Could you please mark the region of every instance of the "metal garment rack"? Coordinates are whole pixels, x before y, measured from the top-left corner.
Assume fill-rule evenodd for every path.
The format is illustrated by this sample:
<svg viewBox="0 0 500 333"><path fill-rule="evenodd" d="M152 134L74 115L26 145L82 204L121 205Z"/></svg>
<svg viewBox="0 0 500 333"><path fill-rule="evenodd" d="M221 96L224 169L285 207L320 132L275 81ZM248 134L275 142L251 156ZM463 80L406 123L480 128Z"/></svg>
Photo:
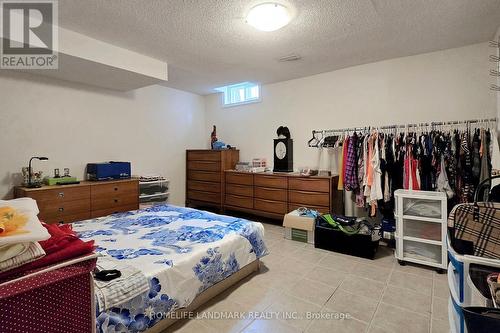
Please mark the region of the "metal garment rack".
<svg viewBox="0 0 500 333"><path fill-rule="evenodd" d="M433 130L436 126L459 125L482 124L491 123L496 123L497 119L495 118L490 118L486 119L477 119L456 121L436 122L425 123L403 124L387 125L383 126L365 127L353 127L336 129L320 130L312 130L313 135L318 134L326 134L341 133L362 131L377 130L397 129L402 128L423 127L427 127Z"/></svg>

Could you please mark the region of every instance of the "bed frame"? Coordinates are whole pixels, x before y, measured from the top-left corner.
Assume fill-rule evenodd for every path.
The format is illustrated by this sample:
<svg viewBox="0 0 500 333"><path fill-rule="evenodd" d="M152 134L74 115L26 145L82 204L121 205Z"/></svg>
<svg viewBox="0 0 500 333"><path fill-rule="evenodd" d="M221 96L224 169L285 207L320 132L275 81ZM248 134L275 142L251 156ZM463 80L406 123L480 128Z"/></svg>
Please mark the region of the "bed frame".
<svg viewBox="0 0 500 333"><path fill-rule="evenodd" d="M260 260L256 258L256 260L245 266L235 273L223 280L210 287L195 297L191 304L185 308L179 309L173 312L172 318L166 318L157 323L156 325L144 332L147 333L161 333L178 320L178 318L188 318L188 313L193 311L238 282L244 278L260 270Z"/></svg>

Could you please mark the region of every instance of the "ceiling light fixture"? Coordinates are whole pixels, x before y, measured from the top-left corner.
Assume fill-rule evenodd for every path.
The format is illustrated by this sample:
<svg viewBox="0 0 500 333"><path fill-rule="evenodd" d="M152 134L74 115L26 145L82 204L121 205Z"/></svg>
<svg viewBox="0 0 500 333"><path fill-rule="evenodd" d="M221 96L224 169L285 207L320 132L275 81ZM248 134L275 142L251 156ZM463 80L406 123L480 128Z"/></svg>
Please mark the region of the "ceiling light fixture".
<svg viewBox="0 0 500 333"><path fill-rule="evenodd" d="M289 23L291 18L290 14L288 10L285 6L275 3L263 3L252 8L249 12L246 18L246 22L257 29L263 31L274 31L279 29L283 27Z"/></svg>

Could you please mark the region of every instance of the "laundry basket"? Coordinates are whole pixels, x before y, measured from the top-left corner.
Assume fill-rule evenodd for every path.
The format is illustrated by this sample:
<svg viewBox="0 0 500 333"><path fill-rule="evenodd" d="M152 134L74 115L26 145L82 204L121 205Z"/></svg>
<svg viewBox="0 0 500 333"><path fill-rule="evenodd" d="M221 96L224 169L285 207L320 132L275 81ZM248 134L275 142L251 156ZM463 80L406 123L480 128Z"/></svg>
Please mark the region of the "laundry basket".
<svg viewBox="0 0 500 333"><path fill-rule="evenodd" d="M447 240L449 261L448 268L448 282L450 290L450 326L453 332L467 332L468 327L465 322L471 321L474 328L481 324L481 310L487 303L491 299L486 281L489 274L496 271L500 268L500 203L482 202L473 202L475 203L459 204L453 208L448 218L448 236ZM469 307L477 307L476 311ZM469 333L475 332L469 329Z"/></svg>
<svg viewBox="0 0 500 333"><path fill-rule="evenodd" d="M491 308L483 307L466 307L463 309L464 317L468 333L481 333L496 332L500 332L500 309Z"/></svg>
<svg viewBox="0 0 500 333"><path fill-rule="evenodd" d="M91 273L94 269L97 255L92 254L69 260L40 269L18 278L4 281L0 284L0 333L34 332L67 333L95 332L95 301L93 289L93 279Z"/></svg>

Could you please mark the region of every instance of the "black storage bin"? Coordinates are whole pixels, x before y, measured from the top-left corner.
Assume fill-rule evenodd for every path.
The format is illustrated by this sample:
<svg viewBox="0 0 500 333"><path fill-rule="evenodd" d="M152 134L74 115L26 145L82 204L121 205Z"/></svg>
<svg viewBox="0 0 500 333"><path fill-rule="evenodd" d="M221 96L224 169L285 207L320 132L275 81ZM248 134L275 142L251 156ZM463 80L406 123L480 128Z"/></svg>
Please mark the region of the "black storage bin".
<svg viewBox="0 0 500 333"><path fill-rule="evenodd" d="M379 241L379 237L376 237L377 241L373 241L371 235L358 234L352 235L348 235L341 231L333 229L332 226L325 221L321 217L317 217L315 224L315 232L314 236L315 244L315 248L318 248L369 259L373 259L378 248Z"/></svg>
<svg viewBox="0 0 500 333"><path fill-rule="evenodd" d="M500 309L481 307L464 307L463 310L464 318L467 328L468 333L487 333L500 332Z"/></svg>

